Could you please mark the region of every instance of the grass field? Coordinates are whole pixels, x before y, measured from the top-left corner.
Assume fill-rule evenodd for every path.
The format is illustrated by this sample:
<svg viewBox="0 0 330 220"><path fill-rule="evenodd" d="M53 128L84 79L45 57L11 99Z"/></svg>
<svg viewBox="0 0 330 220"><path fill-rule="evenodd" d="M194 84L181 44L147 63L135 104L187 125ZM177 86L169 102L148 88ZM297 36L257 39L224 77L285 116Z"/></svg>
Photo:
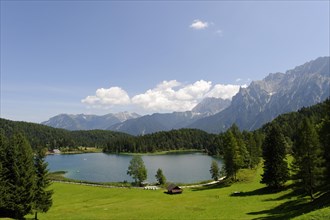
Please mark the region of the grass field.
<svg viewBox="0 0 330 220"><path fill-rule="evenodd" d="M169 195L164 193L165 190L147 190L132 188L105 188L58 183L53 183L52 187L54 191L52 208L46 214L38 213L39 219L154 219L267 219L291 219L297 217L297 219L330 219L329 195L324 195L318 200L312 203L306 198L297 197L293 191L288 187L285 191L274 193L269 193L260 182L260 168L256 171L244 171L239 175L241 179L245 179L245 181L236 183L230 186L221 185L194 189L184 189L183 194L177 195Z"/></svg>

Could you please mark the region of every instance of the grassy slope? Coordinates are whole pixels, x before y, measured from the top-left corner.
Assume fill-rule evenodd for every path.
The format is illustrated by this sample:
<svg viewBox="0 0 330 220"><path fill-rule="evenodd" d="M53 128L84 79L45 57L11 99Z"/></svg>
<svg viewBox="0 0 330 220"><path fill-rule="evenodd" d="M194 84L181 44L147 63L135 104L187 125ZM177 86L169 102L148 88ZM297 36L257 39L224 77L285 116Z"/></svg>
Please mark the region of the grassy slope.
<svg viewBox="0 0 330 220"><path fill-rule="evenodd" d="M57 183L54 183L52 187L55 192L53 197L54 205L47 214L38 214L39 219L256 219L286 219L296 217L299 219L330 219L329 195L325 195L321 202L306 205L307 198L297 198L289 187L286 191L275 193L268 193L259 182L261 169L259 169L257 173L249 171L244 173L241 177L247 179L247 182L236 183L229 187L221 186L208 188L192 189L185 189L182 195L166 195L163 190L149 190L122 188L103 188ZM313 211L316 207L326 204L326 208ZM231 194L237 191L242 192L234 196Z"/></svg>

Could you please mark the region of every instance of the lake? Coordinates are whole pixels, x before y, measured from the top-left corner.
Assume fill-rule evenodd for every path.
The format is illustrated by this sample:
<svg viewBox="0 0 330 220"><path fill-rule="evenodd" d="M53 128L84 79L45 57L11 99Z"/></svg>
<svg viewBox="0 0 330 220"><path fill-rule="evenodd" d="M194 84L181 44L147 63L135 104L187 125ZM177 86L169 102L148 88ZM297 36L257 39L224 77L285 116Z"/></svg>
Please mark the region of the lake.
<svg viewBox="0 0 330 220"><path fill-rule="evenodd" d="M107 154L103 153L87 153L85 154L77 154L49 155L45 158L48 163L48 167L51 172L56 171L67 171L64 177L80 180L99 182L120 182L124 181L133 182L132 178L126 174L132 156L130 155ZM222 160L200 153L186 153L184 154L147 155L143 155L142 158L148 171L147 182L156 182L155 174L158 168L162 169L164 174L169 182L192 183L211 179L210 168L212 160L216 160L220 168L222 167Z"/></svg>

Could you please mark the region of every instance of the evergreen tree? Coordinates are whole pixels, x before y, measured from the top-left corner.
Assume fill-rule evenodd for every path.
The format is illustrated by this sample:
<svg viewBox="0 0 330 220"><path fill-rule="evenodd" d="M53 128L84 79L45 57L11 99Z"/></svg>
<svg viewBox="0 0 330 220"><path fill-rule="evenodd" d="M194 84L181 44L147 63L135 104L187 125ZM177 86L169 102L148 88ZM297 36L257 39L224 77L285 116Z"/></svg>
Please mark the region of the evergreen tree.
<svg viewBox="0 0 330 220"><path fill-rule="evenodd" d="M144 164L142 157L138 155L136 155L131 159L130 164L128 168L127 173L129 175L134 179L136 184L142 184L140 183L147 179L147 170Z"/></svg>
<svg viewBox="0 0 330 220"><path fill-rule="evenodd" d="M5 200L4 207L0 207L1 212L8 217L19 219L23 219L26 214L31 213L34 197L35 171L33 161L33 155L31 147L25 138L20 134L15 134L10 140L8 146L5 145L4 151L6 152L6 157L2 161L2 177L6 182L8 192L6 195Z"/></svg>
<svg viewBox="0 0 330 220"><path fill-rule="evenodd" d="M162 169L159 168L157 171L156 175L155 176L159 184L162 185L166 183L166 178L163 173Z"/></svg>
<svg viewBox="0 0 330 220"><path fill-rule="evenodd" d="M45 153L43 150L39 150L36 155L35 158L36 183L35 186L34 207L35 213L35 219L37 219L37 212L47 212L52 205L52 197L53 191L46 189L50 186L51 182L48 178L48 174L47 165L48 165L45 161Z"/></svg>
<svg viewBox="0 0 330 220"><path fill-rule="evenodd" d="M326 112L326 116L324 118L321 124L321 128L319 132L319 137L323 152L323 157L325 161L326 172L324 178L326 183L330 183L330 137L330 100L328 100L325 102L324 111ZM330 185L327 186L330 187Z"/></svg>
<svg viewBox="0 0 330 220"><path fill-rule="evenodd" d="M266 135L263 146L264 171L261 182L272 188L278 189L283 186L288 179L289 175L288 165L285 159L286 155L285 140L281 132L279 127L275 124L270 126L266 132Z"/></svg>
<svg viewBox="0 0 330 220"><path fill-rule="evenodd" d="M8 199L8 193L9 195L7 184L7 180L5 179L4 172L4 168L5 152L6 148L7 150L7 145L8 143L6 138L0 131L0 217L4 217L6 216L2 216L3 210L6 204L6 202Z"/></svg>
<svg viewBox="0 0 330 220"><path fill-rule="evenodd" d="M214 159L211 164L210 172L213 180L217 181L219 179L220 175L220 170L218 164Z"/></svg>
<svg viewBox="0 0 330 220"><path fill-rule="evenodd" d="M249 152L247 149L246 144L244 140L243 136L237 125L235 123L230 127L229 131L230 130L234 136L236 140L240 157L240 168L245 168L249 167L250 157Z"/></svg>
<svg viewBox="0 0 330 220"><path fill-rule="evenodd" d="M244 131L243 133L243 137L244 135L247 151L249 152L248 165L249 168L253 168L257 166L259 164L260 160L261 152L260 154L260 149L257 144L255 137L255 136L253 133Z"/></svg>
<svg viewBox="0 0 330 220"><path fill-rule="evenodd" d="M304 119L301 125L298 129L297 136L294 146L293 151L294 160L293 162L293 166L295 170L295 174L294 176L297 182L301 184L313 201L315 189L320 185L323 175L323 170L322 165L323 161L322 154L317 134L314 128L311 124L308 118L304 118Z"/></svg>
<svg viewBox="0 0 330 220"><path fill-rule="evenodd" d="M242 159L240 155L239 148L237 144L237 142L233 134L229 129L225 134L224 139L225 150L224 155L224 169L227 176L227 178L234 178L235 181L237 172L241 167L243 162L242 163Z"/></svg>

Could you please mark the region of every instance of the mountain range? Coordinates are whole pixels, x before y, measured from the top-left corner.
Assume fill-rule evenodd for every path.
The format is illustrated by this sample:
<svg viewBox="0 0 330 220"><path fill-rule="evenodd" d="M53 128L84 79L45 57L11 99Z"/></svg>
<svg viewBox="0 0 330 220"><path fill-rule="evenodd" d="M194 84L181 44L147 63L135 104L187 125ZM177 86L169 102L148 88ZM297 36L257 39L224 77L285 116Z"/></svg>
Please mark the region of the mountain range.
<svg viewBox="0 0 330 220"><path fill-rule="evenodd" d="M234 123L241 129L249 130L253 130L272 120L277 116L283 113L295 111L303 107L311 106L324 100L330 96L330 82L329 57L321 57L306 63L284 73L272 73L262 80L254 81L246 88L241 87L238 93L231 100L225 100L218 98L207 98L203 100L190 111L184 112L176 112L163 114L157 113L151 115L139 116L138 114L125 112L116 114L108 114L103 116L87 115L72 115L62 114L54 117L43 123L43 124L58 128L73 130L104 129L124 132L134 135L139 135L182 128L196 128L212 133L216 133L224 131Z"/></svg>
<svg viewBox="0 0 330 220"><path fill-rule="evenodd" d="M191 128L196 128L204 130L208 132L216 133L227 130L234 122L240 129L253 130L272 120L277 116L284 113L295 111L303 107L307 107L323 101L330 96L330 82L329 57L321 57L313 61L308 62L284 73L278 73L270 74L262 80L258 81L254 81L246 88L240 88L239 92L232 98L231 105L226 109L216 114L206 118L198 120L187 127Z"/></svg>
<svg viewBox="0 0 330 220"><path fill-rule="evenodd" d="M56 128L61 128L69 130L89 130L100 129L105 130L112 125L131 119L137 118L142 116L135 113L123 112L113 114L112 113L101 116L95 115L90 115L80 114L76 115L72 114L62 114L55 116L44 122L42 124Z"/></svg>

